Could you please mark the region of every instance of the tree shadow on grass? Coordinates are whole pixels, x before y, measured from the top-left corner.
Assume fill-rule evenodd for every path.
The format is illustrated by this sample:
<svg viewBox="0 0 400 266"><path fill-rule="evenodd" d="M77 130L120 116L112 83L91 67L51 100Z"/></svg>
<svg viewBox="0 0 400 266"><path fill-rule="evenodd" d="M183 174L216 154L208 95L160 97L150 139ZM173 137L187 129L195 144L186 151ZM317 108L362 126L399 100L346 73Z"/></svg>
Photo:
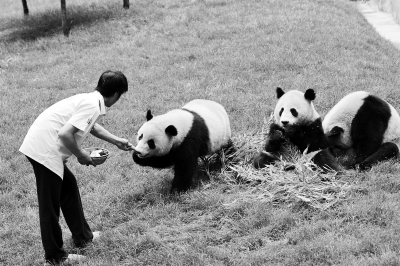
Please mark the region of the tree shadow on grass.
<svg viewBox="0 0 400 266"><path fill-rule="evenodd" d="M61 15L59 10L52 9L38 14L32 15L22 18L5 21L0 21L0 41L10 42L21 41L33 41L39 38L52 36L62 34ZM67 10L68 24L72 19L73 21L71 32L73 33L75 27L89 25L101 21L108 20L114 18L121 18L135 11L123 9L122 5L113 4L111 5L98 5L94 4L89 6L67 6Z"/></svg>

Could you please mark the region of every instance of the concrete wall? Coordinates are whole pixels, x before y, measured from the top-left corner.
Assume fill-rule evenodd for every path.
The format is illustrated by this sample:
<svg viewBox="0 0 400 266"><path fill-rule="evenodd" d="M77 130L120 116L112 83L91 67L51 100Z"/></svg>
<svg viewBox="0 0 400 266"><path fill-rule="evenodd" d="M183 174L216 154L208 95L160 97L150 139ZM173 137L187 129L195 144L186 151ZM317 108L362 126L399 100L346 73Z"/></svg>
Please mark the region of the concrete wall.
<svg viewBox="0 0 400 266"><path fill-rule="evenodd" d="M371 0L371 3L372 1L374 5L376 5L379 10L389 13L391 13L394 18L396 22L400 24L400 0Z"/></svg>

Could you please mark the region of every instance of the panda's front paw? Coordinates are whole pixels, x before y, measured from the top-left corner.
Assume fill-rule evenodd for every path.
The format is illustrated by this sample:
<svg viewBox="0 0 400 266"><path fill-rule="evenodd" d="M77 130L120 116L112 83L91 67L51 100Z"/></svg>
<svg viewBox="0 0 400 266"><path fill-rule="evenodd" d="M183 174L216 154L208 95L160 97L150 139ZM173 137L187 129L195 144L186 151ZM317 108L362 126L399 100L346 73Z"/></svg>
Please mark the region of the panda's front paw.
<svg viewBox="0 0 400 266"><path fill-rule="evenodd" d="M360 171L365 171L371 169L372 165L368 163L361 163L357 165L355 165L355 168Z"/></svg>
<svg viewBox="0 0 400 266"><path fill-rule="evenodd" d="M253 161L253 166L257 169L263 168L267 165L269 165L280 159L277 156L271 153L265 151L261 151L258 156L255 157Z"/></svg>
<svg viewBox="0 0 400 266"><path fill-rule="evenodd" d="M301 130L300 126L296 125L291 125L286 128L285 129L285 137L289 139L291 139L295 137L298 138L300 137Z"/></svg>

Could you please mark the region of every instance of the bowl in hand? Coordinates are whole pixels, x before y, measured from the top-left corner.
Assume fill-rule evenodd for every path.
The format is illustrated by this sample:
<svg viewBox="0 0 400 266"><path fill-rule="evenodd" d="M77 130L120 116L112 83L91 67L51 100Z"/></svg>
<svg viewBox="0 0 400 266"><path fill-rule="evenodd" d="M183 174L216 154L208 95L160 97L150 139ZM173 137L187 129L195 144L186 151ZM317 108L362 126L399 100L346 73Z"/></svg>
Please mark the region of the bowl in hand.
<svg viewBox="0 0 400 266"><path fill-rule="evenodd" d="M100 148L94 147L96 148L88 148L84 150L88 150L90 152L90 156L95 165L99 165L104 163L110 154L108 150L104 148Z"/></svg>

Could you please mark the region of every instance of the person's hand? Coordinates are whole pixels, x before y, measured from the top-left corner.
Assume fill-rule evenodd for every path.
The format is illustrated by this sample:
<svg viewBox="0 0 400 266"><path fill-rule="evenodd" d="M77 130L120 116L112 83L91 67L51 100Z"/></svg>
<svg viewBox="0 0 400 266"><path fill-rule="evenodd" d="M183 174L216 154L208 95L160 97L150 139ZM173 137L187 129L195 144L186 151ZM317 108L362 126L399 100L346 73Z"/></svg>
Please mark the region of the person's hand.
<svg viewBox="0 0 400 266"><path fill-rule="evenodd" d="M120 149L126 151L134 150L134 146L126 139L122 138L118 141L120 142L117 142L116 146Z"/></svg>
<svg viewBox="0 0 400 266"><path fill-rule="evenodd" d="M91 165L96 166L96 165L92 160L90 156L90 153L86 151L82 150L82 155L78 157L77 158L78 162L82 165L86 165L87 166Z"/></svg>

